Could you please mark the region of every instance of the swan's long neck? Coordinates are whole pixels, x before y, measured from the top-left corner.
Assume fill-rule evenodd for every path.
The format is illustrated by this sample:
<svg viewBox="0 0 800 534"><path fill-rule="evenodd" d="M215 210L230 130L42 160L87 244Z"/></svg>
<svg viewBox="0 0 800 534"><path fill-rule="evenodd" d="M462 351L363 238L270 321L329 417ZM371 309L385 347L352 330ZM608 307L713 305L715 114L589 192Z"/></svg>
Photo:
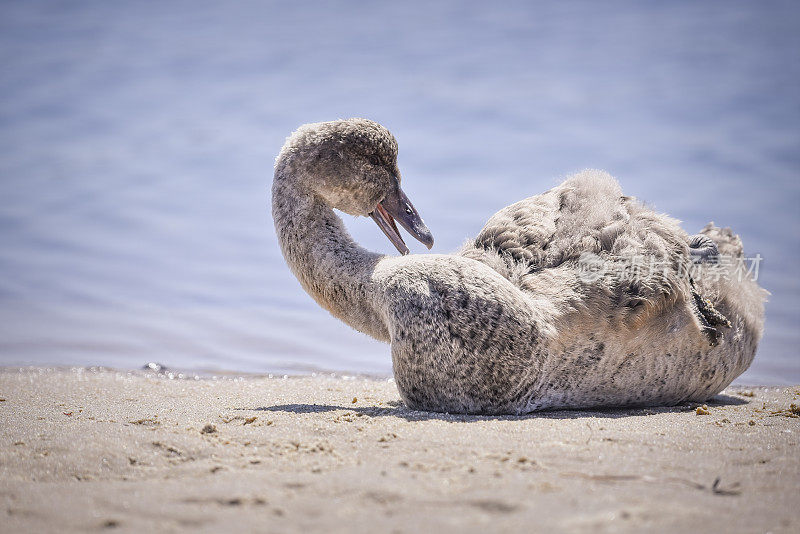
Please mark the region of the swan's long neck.
<svg viewBox="0 0 800 534"><path fill-rule="evenodd" d="M375 266L382 256L366 250L353 241L339 217L316 195L302 189L297 180L284 167L276 170L272 191L272 213L281 249L288 264L304 289L326 310L352 327L381 341L389 341L389 333L379 310L381 302L371 278Z"/></svg>

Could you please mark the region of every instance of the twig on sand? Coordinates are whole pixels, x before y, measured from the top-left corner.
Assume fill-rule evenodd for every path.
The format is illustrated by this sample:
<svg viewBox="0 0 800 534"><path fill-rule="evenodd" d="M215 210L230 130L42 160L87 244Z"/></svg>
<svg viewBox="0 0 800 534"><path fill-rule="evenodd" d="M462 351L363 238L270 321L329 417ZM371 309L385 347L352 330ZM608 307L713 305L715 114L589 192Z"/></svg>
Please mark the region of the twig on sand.
<svg viewBox="0 0 800 534"><path fill-rule="evenodd" d="M720 487L721 478L717 477L712 484L710 488L704 484L699 483L691 480L678 477L657 478L648 475L604 474L597 475L584 473L572 472L563 472L560 476L571 477L577 477L602 482L615 482L641 480L645 482L653 482L657 483L670 482L677 482L702 491L710 490L714 495L729 496L736 496L741 494L738 482L734 483L728 488L724 488Z"/></svg>

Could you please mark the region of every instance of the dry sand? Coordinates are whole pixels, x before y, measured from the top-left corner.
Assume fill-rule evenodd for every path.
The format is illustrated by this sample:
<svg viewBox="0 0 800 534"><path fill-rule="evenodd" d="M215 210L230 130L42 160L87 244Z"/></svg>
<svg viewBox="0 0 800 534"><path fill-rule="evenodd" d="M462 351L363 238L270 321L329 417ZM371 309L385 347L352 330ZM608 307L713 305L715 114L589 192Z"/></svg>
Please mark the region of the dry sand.
<svg viewBox="0 0 800 534"><path fill-rule="evenodd" d="M790 406L800 404L800 387L729 389L698 413L697 406L628 410L552 412L522 417L457 416L410 411L402 405L391 380L324 378L171 379L161 376L98 370L8 369L0 372L0 530L7 532L101 531L161 531L358 532L615 531L800 532L800 420Z"/></svg>

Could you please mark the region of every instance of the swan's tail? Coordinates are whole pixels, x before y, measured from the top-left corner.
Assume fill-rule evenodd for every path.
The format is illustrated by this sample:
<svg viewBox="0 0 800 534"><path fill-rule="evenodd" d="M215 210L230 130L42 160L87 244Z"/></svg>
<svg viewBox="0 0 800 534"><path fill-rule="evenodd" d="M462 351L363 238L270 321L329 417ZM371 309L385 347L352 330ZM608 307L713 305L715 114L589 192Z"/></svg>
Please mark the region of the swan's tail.
<svg viewBox="0 0 800 534"><path fill-rule="evenodd" d="M702 318L700 322L703 327L719 331L721 327L733 327L735 331L742 332L746 330L749 335L744 337L754 345L748 351L751 355L743 365L743 371L749 363L763 332L764 316L764 303L769 293L758 285L761 257L756 254L745 255L742 240L731 229L718 227L712 222L707 225L695 236L691 237L690 248L693 261L699 269L693 273L693 294ZM714 338L710 344L715 345L718 340Z"/></svg>
<svg viewBox="0 0 800 534"><path fill-rule="evenodd" d="M723 228L715 226L713 222L709 222L695 237L700 241L707 243L708 238L716 246L719 255L739 258L743 256L743 245L741 239L728 227Z"/></svg>

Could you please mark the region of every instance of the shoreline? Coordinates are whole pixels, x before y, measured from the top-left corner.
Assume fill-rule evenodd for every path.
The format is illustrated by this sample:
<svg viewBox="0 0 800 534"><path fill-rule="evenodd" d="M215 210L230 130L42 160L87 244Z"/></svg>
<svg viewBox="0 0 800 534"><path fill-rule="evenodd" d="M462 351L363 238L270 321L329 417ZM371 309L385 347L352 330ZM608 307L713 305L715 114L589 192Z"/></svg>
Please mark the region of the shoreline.
<svg viewBox="0 0 800 534"><path fill-rule="evenodd" d="M393 373L336 370L312 367L271 371L247 371L219 368L189 368L169 366L153 363L149 363L140 367L130 368L99 365L61 364L35 364L15 363L9 364L1 363L0 373L31 372L94 372L117 373L132 377L155 378L178 380L280 379L317 378L330 378L350 380L363 379L378 381L393 380ZM740 381L738 376L726 389L735 388L783 388L800 387L800 383L795 383L789 380L781 381ZM157 365L156 369L148 366Z"/></svg>
<svg viewBox="0 0 800 534"><path fill-rule="evenodd" d="M0 368L0 508L2 532L115 530L216 531L232 526L241 531L309 532L396 531L566 531L571 532L709 529L737 532L791 532L800 527L800 463L798 459L800 386L731 386L703 407L695 404L655 408L540 412L523 416L470 416L411 411L402 404L392 380L365 377L295 376L286 379L251 376L171 379L151 372L69 368Z"/></svg>

